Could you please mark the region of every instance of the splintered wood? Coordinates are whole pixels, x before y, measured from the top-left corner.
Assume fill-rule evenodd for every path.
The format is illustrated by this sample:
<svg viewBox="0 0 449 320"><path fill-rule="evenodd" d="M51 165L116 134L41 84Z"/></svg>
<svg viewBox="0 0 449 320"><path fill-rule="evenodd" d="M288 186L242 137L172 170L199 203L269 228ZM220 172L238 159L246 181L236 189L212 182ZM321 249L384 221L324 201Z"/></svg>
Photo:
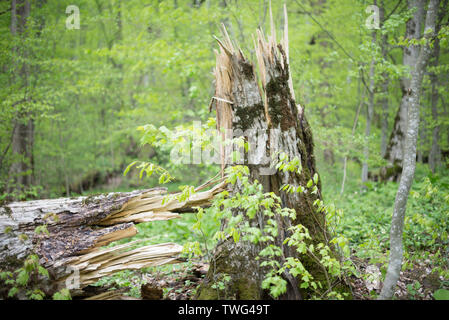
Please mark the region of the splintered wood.
<svg viewBox="0 0 449 320"><path fill-rule="evenodd" d="M101 247L120 239L131 237L137 234L136 223L167 220L177 218L183 213L195 212L197 207L208 207L216 194L224 190L225 182L214 178L198 188L186 201L177 201L181 193L169 194L165 188L157 188L120 193L113 193L87 197L65 198L8 203L0 206L0 267L5 270L14 270L21 266L29 254L36 253L39 257L40 264L49 270L52 275L51 282L59 284L75 270L79 273L79 283L81 288L96 281L103 276L127 269L133 269L179 262L177 256L183 248L177 244L169 243L134 248L137 242L129 243L105 249ZM39 226L43 232L35 232Z"/></svg>
<svg viewBox="0 0 449 320"><path fill-rule="evenodd" d="M172 195L167 201L167 196L163 190L154 190L135 197L123 205L121 209L99 222L102 225L111 225L130 221L138 223L152 221L167 220L177 218L179 218L179 212L194 211L193 207L200 207L207 206L215 194L222 190L223 184L219 184L210 190L193 194L189 197L188 201L180 202L177 199L177 195Z"/></svg>
<svg viewBox="0 0 449 320"><path fill-rule="evenodd" d="M140 241L136 241L120 245L105 249L97 249L89 253L73 259L69 261L69 268L78 272L79 282L84 286L95 282L102 277L107 276L122 270L136 270L144 268L179 262L177 256L182 250L182 246L174 243L167 243L138 247L132 250L132 247L137 245ZM66 281L71 275L64 277L59 281Z"/></svg>
<svg viewBox="0 0 449 320"><path fill-rule="evenodd" d="M273 17L271 7L269 8L270 16L271 33L266 40L262 31L259 28L256 33L257 41L253 38L260 78L263 88L266 88L267 84L274 75L272 66L279 63L281 67L288 75L288 85L290 90L290 94L293 100L296 101L293 87L293 83L290 70L289 57L288 32L288 18L286 5L284 5L284 25L283 36L279 44L277 44L276 39L275 25L273 21ZM267 90L264 90L264 95L265 109L268 120L270 120L267 102ZM297 103L298 112L302 115L302 107ZM267 68L268 65L272 68Z"/></svg>

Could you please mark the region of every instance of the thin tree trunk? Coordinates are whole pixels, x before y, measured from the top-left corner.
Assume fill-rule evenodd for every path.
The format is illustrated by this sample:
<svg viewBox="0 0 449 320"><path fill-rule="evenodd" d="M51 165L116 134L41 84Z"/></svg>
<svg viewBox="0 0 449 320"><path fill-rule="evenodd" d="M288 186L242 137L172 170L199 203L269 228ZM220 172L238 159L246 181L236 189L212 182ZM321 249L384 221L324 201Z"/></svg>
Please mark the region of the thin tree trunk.
<svg viewBox="0 0 449 320"><path fill-rule="evenodd" d="M418 139L417 152L417 162L419 163L423 163L425 162L426 154L425 156L426 150L425 152L427 141L427 122L426 117L427 113L424 107L420 105L420 112L422 116L420 114L420 120L421 118L420 124L419 135Z"/></svg>
<svg viewBox="0 0 449 320"><path fill-rule="evenodd" d="M375 58L373 57L371 61L369 76L370 76L369 95L369 100L367 106L367 113L365 135L364 158L362 165L362 174L361 178L362 182L362 188L367 188L364 184L368 179L368 175L369 167L368 169L369 147L369 140L371 132L371 126L373 117L374 109L374 92L375 82L374 78L375 68ZM375 29L372 33L372 46L376 45L376 32ZM376 4L376 1L373 3Z"/></svg>
<svg viewBox="0 0 449 320"><path fill-rule="evenodd" d="M408 75L401 80L402 93L403 93L400 105L395 118L393 127L386 150L385 159L389 161L389 166L393 166L392 177L385 177L398 180L404 156L404 147L407 129L408 119L408 110L411 79ZM424 2L420 0L408 0L408 8L411 9L416 8L414 15L406 24L406 32L405 37L409 39L419 39L421 35L421 27L423 22L424 12ZM408 47L404 47L403 54L403 65L409 67L411 72L413 72L419 53L419 49L417 45L411 45Z"/></svg>
<svg viewBox="0 0 449 320"><path fill-rule="evenodd" d="M382 75L382 93L379 104L382 106L381 125L381 153L382 157L385 157L387 147L388 139L388 120L389 98L389 87L390 81L388 73L384 72ZM386 33L382 35L381 48L383 60L387 62L388 56L387 58L388 34ZM385 17L385 10L384 1L381 1L381 5L380 12L382 24L384 23Z"/></svg>
<svg viewBox="0 0 449 320"><path fill-rule="evenodd" d="M380 104L382 105L382 109L381 130L382 139L381 142L381 153L382 157L385 157L386 152L387 148L388 138L388 119L389 99L388 94L389 92L388 87L389 89L390 82L387 74L384 74L384 79L382 85L382 96Z"/></svg>
<svg viewBox="0 0 449 320"><path fill-rule="evenodd" d="M433 71L430 75L431 87L431 109L433 124L434 126L432 130L432 144L429 156L429 166L432 172L435 173L436 168L440 166L441 160L441 149L439 144L440 134L440 128L438 110L438 102L439 98L438 89L439 82L438 81L438 75ZM433 60L431 65L435 67L438 66L439 61L440 47L440 39L436 37L434 44L432 56ZM440 24L438 24L436 28L436 33L438 33L440 28Z"/></svg>
<svg viewBox="0 0 449 320"><path fill-rule="evenodd" d="M17 109L14 121L15 130L13 131L12 145L11 149L13 158L9 173L8 192L15 193L15 196L19 195L23 189L31 185L34 166L33 152L34 134L34 121L30 112L26 112L20 111L20 105L17 105ZM27 0L12 0L11 13L11 33L16 37L26 37L27 23L30 13L30 2ZM13 68L17 70L18 77L15 77L15 81L20 81L24 91L24 105L29 101L28 93L29 71L29 66L24 62L20 62L20 57L26 58L26 49L25 44L21 47L16 47L13 49L14 53L18 58L13 64Z"/></svg>
<svg viewBox="0 0 449 320"><path fill-rule="evenodd" d="M351 135L352 133L352 137L354 137L355 133L361 108L364 102L365 91L362 89L359 105L357 109L353 124L352 130ZM345 185L346 177L348 155L344 157L343 176L342 183L341 187L340 194L343 194ZM359 93L360 91L360 77L359 79Z"/></svg>
<svg viewBox="0 0 449 320"><path fill-rule="evenodd" d="M404 151L403 169L395 201L390 233L390 254L389 263L386 276L379 299L383 300L392 298L401 270L403 254L403 247L402 238L404 221L408 197L413 180L416 164L416 152L419 124L419 113L420 93L422 85L422 81L431 52L429 41L419 50L418 58L412 74L410 85L410 90L407 96L409 114ZM437 14L439 7L439 0L430 0L426 16L424 38L428 41L435 35L435 27Z"/></svg>

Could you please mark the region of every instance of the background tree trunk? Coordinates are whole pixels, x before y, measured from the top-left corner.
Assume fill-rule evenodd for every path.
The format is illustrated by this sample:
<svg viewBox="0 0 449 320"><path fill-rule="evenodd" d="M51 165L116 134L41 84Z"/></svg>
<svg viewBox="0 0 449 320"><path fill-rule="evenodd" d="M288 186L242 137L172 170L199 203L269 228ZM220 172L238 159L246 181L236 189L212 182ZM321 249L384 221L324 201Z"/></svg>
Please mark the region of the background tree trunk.
<svg viewBox="0 0 449 320"><path fill-rule="evenodd" d="M391 174L386 175L388 179L398 180L401 171L404 154L404 147L406 136L408 120L408 111L411 86L411 79L408 75L401 80L402 96L401 102L395 118L393 127L386 150L385 159L389 161L390 165L395 170L391 170ZM424 5L423 1L417 0L408 0L408 9L417 8L412 18L407 22L405 38L410 39L419 39L421 35L421 31L424 15ZM411 45L403 49L403 65L409 67L412 74L417 62L419 52L419 46L415 45Z"/></svg>
<svg viewBox="0 0 449 320"><path fill-rule="evenodd" d="M434 174L436 169L440 164L441 160L441 150L439 144L440 130L438 110L438 101L439 97L438 92L438 77L435 73L431 73L430 77L431 83L431 105L432 119L434 123L434 126L432 130L432 143L430 152L429 157L429 167ZM438 62L439 52L439 39L436 39L434 45L433 56L434 60L432 64L433 66L437 66Z"/></svg>
<svg viewBox="0 0 449 320"><path fill-rule="evenodd" d="M428 41L419 51L419 55L413 70L410 85L410 89L407 100L409 113L404 150L404 159L402 165L402 173L395 201L390 234L390 257L386 277L379 299L383 300L392 298L399 277L402 264L403 252L402 235L407 202L410 189L413 181L416 164L416 152L419 124L419 113L420 93L424 74L430 56L432 52L429 41L435 36L435 27L436 19L439 7L439 0L430 0L426 16L424 38ZM421 0L420 8L424 6L424 0Z"/></svg>
<svg viewBox="0 0 449 320"><path fill-rule="evenodd" d="M375 79L374 80L375 72L375 58L373 57L371 61L369 76L370 77L369 92L369 98L367 106L365 136L365 144L363 154L364 152L364 160L362 164L362 173L361 178L362 184L362 188L367 187L363 184L368 180L368 175L369 167L368 169L369 147L369 138L371 134L371 126L373 118L374 108L374 101ZM375 29L372 33L372 46L376 46L376 32ZM373 3L376 5L376 2Z"/></svg>
<svg viewBox="0 0 449 320"><path fill-rule="evenodd" d="M29 67L26 62L26 46L24 43L21 47L14 47L14 53L17 57L17 61L13 66L18 76L14 78L25 95L22 102L16 104L16 117L13 124L14 128L12 140L12 148L13 162L10 168L9 173L10 180L8 183L8 192L16 192L16 195L32 184L34 161L33 155L34 135L34 121L31 114L26 111L22 111L22 107L26 105L30 99L27 92L29 72ZM30 2L27 0L12 0L11 11L11 33L18 38L20 37L25 38L27 30L27 22L30 15Z"/></svg>
<svg viewBox="0 0 449 320"><path fill-rule="evenodd" d="M433 173L435 173L436 168L440 166L442 157L441 150L439 143L440 135L440 130L438 106L439 95L438 90L439 80L438 75L434 72L430 73L431 89L431 108L432 118L434 125L432 129L432 143L430 152L429 157L429 166ZM440 52L440 39L437 37L435 40L433 48L431 65L434 67L438 67ZM437 35L441 29L441 25L444 15L444 11L441 9L438 18L438 22L435 31ZM443 2L443 7L447 6L448 1L447 0Z"/></svg>
<svg viewBox="0 0 449 320"><path fill-rule="evenodd" d="M386 154L388 135L388 116L389 102L389 89L390 81L388 72L383 72L382 77L382 93L380 99L380 103L382 107L381 120L381 154L384 158ZM388 34L386 33L381 36L381 50L383 59L387 62L388 56L387 57L388 50ZM380 12L380 19L383 26L385 19L385 8L384 1L381 1Z"/></svg>
<svg viewBox="0 0 449 320"><path fill-rule="evenodd" d="M360 113L361 108L364 103L365 90L364 88L360 89L360 78L358 78L358 88L359 104L357 108L352 128L351 135L353 137L354 137ZM343 175L341 187L340 191L340 195L342 195L344 191L346 178L347 170L347 165L348 157L347 154L344 158L343 163Z"/></svg>

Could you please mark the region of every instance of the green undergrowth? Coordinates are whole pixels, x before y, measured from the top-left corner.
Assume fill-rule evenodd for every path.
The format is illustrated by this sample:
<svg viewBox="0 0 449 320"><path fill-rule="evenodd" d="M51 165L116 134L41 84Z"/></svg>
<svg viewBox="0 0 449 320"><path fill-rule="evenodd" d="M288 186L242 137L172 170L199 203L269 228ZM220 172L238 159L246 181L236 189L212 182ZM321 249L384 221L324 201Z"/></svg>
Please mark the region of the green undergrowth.
<svg viewBox="0 0 449 320"><path fill-rule="evenodd" d="M323 170L322 180L324 201L328 204L336 207L340 213L329 218L329 224L337 235L348 239L352 258L363 261L367 264L379 266L383 276L388 265L389 243L389 231L398 184L394 182L368 182L363 190L359 181L353 177L355 171L349 172L344 193L340 195L341 182L332 170ZM431 274L435 274L433 286L434 290L447 289L449 284L448 242L449 226L449 174L448 170L433 174L425 167L418 165L413 186L408 201L404 232L404 258L403 271L413 272L423 265L431 270ZM207 256L215 244L215 240L208 236L219 230L219 221L213 216L204 215L201 222L202 233L192 232L192 227L198 221L195 214L185 213L179 219L142 223L137 226L139 232L135 237L122 240L111 245L140 239L145 241L139 245L173 242L183 245L190 243L199 243L199 250ZM129 284L130 273L123 272L108 280L102 280ZM170 272L174 266L163 266L146 270L152 273L159 271ZM410 296L423 284L416 281L409 286Z"/></svg>
<svg viewBox="0 0 449 320"><path fill-rule="evenodd" d="M403 238L404 244L404 256L403 271L412 271L423 265L431 270L430 274L436 274L439 288L448 288L449 275L449 170L445 169L433 175L426 167L418 164L415 175L415 179L408 199ZM336 207L342 210L342 214L336 228L336 232L348 238L353 257L359 258L370 264L378 264L384 277L388 265L389 245L389 233L395 198L399 183L393 182L369 182L365 184L366 189L362 189L360 184L353 180L346 184L344 193L340 195L340 185L336 183L327 184L326 180L337 180L335 176L323 176L324 197L326 202L334 203ZM420 283L411 285L410 290L414 289Z"/></svg>

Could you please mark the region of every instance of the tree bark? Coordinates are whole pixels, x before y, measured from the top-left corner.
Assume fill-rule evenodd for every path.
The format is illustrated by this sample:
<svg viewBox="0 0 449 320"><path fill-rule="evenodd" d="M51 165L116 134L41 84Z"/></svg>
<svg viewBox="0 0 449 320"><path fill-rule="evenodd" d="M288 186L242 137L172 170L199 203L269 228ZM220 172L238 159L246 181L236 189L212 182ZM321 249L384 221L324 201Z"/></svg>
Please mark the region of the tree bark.
<svg viewBox="0 0 449 320"><path fill-rule="evenodd" d="M49 294L61 288L74 269L78 271L79 290L102 277L124 269L138 269L148 266L177 262L176 256L183 247L173 244L141 247L133 250L129 250L135 243L112 247L106 250L99 248L117 240L134 236L137 232L135 223L179 218L181 213L195 211L194 207L208 207L215 194L222 191L223 183L219 183L209 190L196 193L184 202L179 202L174 193L168 201L162 201L167 195L166 188L156 188L123 193L113 193L96 196L7 203L0 207L0 267L3 271L7 270L12 271L22 266L25 259L31 254L37 254L41 265L49 270L51 278L42 283ZM35 228L44 226L48 232L37 233ZM197 188L197 192L211 185L207 184Z"/></svg>
<svg viewBox="0 0 449 320"><path fill-rule="evenodd" d="M404 148L406 136L408 120L408 110L411 85L411 80L410 76L406 76L401 80L402 96L401 102L395 118L393 127L386 150L385 159L388 160L391 173L386 176L389 180L398 180L401 172L403 159L404 159ZM416 8L414 15L406 24L406 32L405 37L408 39L419 39L421 35L421 30L424 14L424 3L420 0L409 0L408 5L408 9ZM416 65L419 53L419 47L416 45L411 45L403 49L403 65L409 67L412 74Z"/></svg>
<svg viewBox="0 0 449 320"><path fill-rule="evenodd" d="M355 116L351 133L351 136L354 137L355 133L361 108L364 103L365 90L362 87L362 91L360 94L360 77L358 80L359 104L357 108ZM347 170L347 164L348 158L347 154L344 158L343 165L343 175L341 187L340 192L341 196L344 192L345 185Z"/></svg>
<svg viewBox="0 0 449 320"><path fill-rule="evenodd" d="M381 122L381 154L384 158L386 154L388 135L388 120L389 98L388 94L389 92L389 87L390 81L389 77L388 72L383 72L382 77L382 93L380 99L380 103L382 107ZM389 58L387 57L388 47L388 34L386 33L382 35L381 48L382 56L385 62ZM381 1L380 16L381 14L380 20L382 21L382 25L385 21L385 8L384 1Z"/></svg>
<svg viewBox="0 0 449 320"><path fill-rule="evenodd" d="M369 93L369 100L367 106L366 124L365 133L365 144L363 154L364 152L364 160L362 164L362 173L361 178L362 184L362 188L367 188L364 184L368 179L368 174L369 168L368 170L369 147L369 138L371 134L371 126L373 117L374 109L374 100L375 78L374 80L375 72L375 58L373 57L371 61L369 76L370 76ZM372 33L372 40L371 42L372 46L376 45L376 32L375 29ZM376 0L373 4L376 5Z"/></svg>
<svg viewBox="0 0 449 320"><path fill-rule="evenodd" d="M9 172L10 181L8 181L8 192L13 193L17 196L25 188L32 184L34 161L33 155L34 133L34 121L30 112L25 112L20 110L21 104L18 104L16 114L14 121L14 128L11 151L13 156L12 163ZM13 36L26 38L27 23L30 13L30 2L27 0L12 0L11 13L11 24L10 29ZM23 47L16 47L12 50L17 57L17 62L13 63L13 67L16 69L15 73L19 76L14 80L19 82L24 92L24 105L30 100L27 94L29 67L25 62L20 62L27 55L24 43Z"/></svg>
<svg viewBox="0 0 449 320"><path fill-rule="evenodd" d="M265 37L259 29L256 41L256 52L262 89L260 90L254 65L246 59L241 50L235 47L224 29L224 41L218 40L220 47L215 72L217 124L218 128L232 129L235 137L244 136L250 144L249 150L254 150L245 154L245 163L250 170L249 180L253 182L257 180L263 187L263 192L273 192L281 198L281 206L294 209L298 215L295 220L284 218L277 220L279 232L274 244L282 248L284 257L298 257L298 252L282 243L289 234L288 227L301 224L309 230L314 243L327 243L328 236L324 214L319 212L313 204L315 200L322 198L319 190L316 194L306 193L291 193L280 191L280 187L285 184L304 186L317 171L315 166L314 147L311 129L304 114L304 107L296 104L289 70L287 18L285 11L285 22L284 39L277 45L272 22L271 36L265 41ZM209 271L198 292L198 299L259 299L270 298L261 286L265 271L258 260L258 254L265 244L260 243L256 244L243 240L236 242L230 237L218 243L210 263ZM270 170L268 165L260 160L277 151L282 151L288 155L288 159L299 158L303 168L301 173ZM280 299L295 299L308 298L312 291L300 289L301 281L285 271L284 277L288 284L286 293ZM323 270L313 261L301 257L301 261L307 270L317 279L322 280L325 276ZM258 218L249 221L250 225L262 229L267 219L260 212ZM230 276L230 280L222 291L213 287L224 275ZM241 194L242 186L238 183L229 187L231 195ZM248 219L243 209L239 209L234 214L242 215L243 219ZM257 148L253 142L258 139ZM275 135L274 139L270 139L270 134Z"/></svg>
<svg viewBox="0 0 449 320"><path fill-rule="evenodd" d="M424 74L430 56L432 52L429 42L435 35L435 26L437 14L439 7L439 0L430 0L426 16L424 37L427 42L419 51L419 55L413 69L410 84L410 90L407 96L408 106L408 124L406 134L404 150L404 159L402 165L402 173L395 201L390 233L390 254L389 263L386 276L379 299L383 300L392 298L400 273L402 263L403 253L402 235L407 202L410 189L413 181L416 164L416 152L419 124L419 113L420 93ZM422 0L421 6L424 6L424 0Z"/></svg>
<svg viewBox="0 0 449 320"><path fill-rule="evenodd" d="M432 131L432 144L429 156L429 166L432 172L435 173L435 170L440 166L442 157L441 150L439 143L440 135L440 128L439 119L438 104L439 96L438 89L439 81L438 76L435 71L430 74L431 88L431 108L432 118L434 125ZM440 52L440 39L437 37L435 40L433 48L431 65L434 67L438 67ZM435 33L438 34L441 28L441 22L445 15L442 9L439 14L438 21L436 28ZM442 6L446 6L448 1L446 0Z"/></svg>
<svg viewBox="0 0 449 320"><path fill-rule="evenodd" d="M382 84L382 97L380 103L382 106L381 132L382 137L381 144L381 153L382 157L385 157L386 153L387 146L388 132L388 119L389 99L388 94L389 92L388 87L389 89L390 82L387 74L384 74L384 78Z"/></svg>
<svg viewBox="0 0 449 320"><path fill-rule="evenodd" d="M431 81L431 108L433 124L434 126L432 130L432 144L429 156L429 166L432 172L435 173L436 168L440 166L441 160L441 149L439 145L440 132L440 128L438 110L438 79L437 75L433 73L430 77ZM439 40L437 39L435 42L434 53L435 61L435 65L437 65L438 58L439 44L438 45Z"/></svg>

